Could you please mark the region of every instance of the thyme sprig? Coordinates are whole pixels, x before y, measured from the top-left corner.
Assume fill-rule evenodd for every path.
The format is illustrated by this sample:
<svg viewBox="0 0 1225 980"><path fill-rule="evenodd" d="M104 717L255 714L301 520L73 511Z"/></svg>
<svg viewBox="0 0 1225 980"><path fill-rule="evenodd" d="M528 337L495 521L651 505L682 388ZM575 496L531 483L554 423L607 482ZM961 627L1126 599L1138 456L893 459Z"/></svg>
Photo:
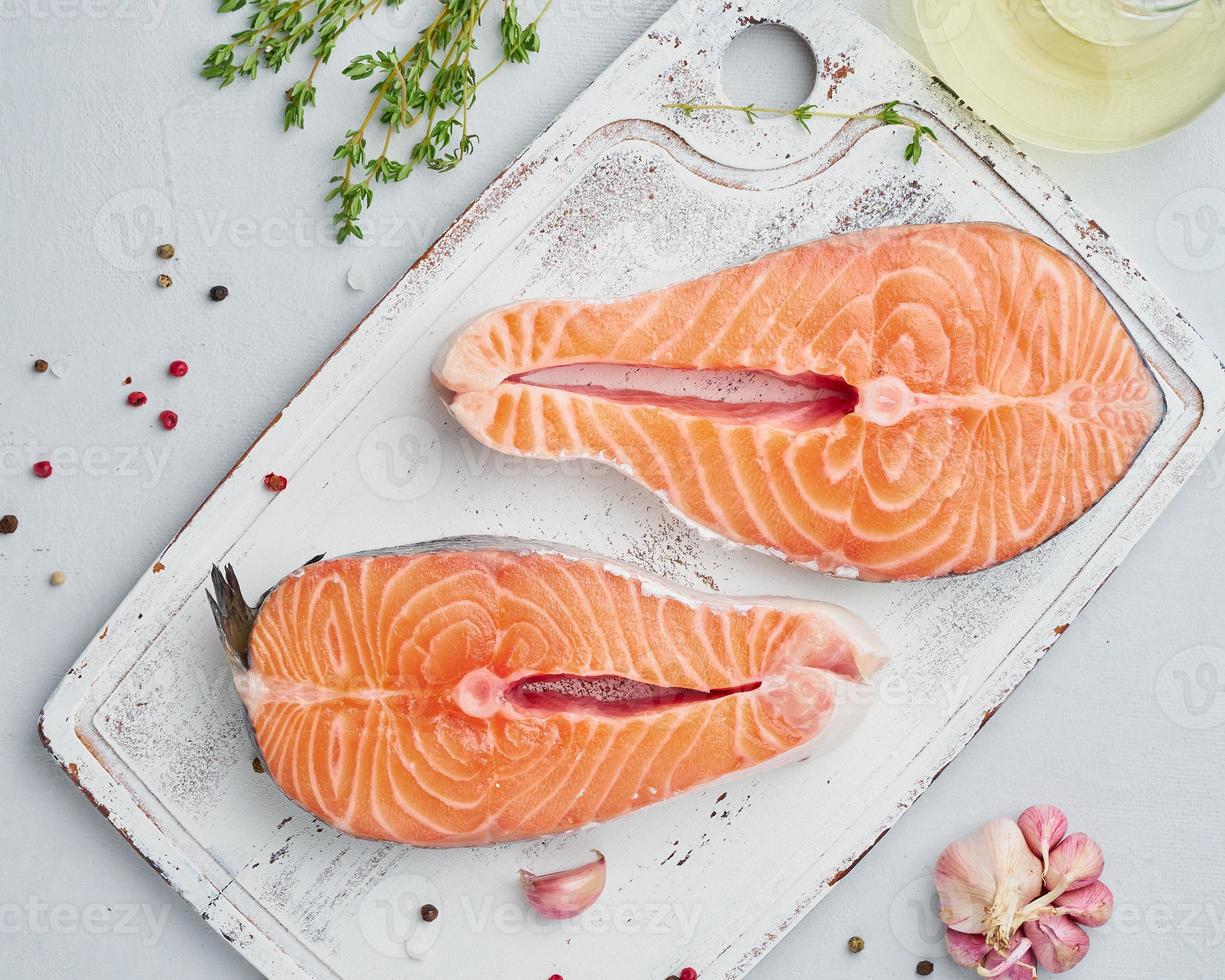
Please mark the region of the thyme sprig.
<svg viewBox="0 0 1225 980"><path fill-rule="evenodd" d="M751 125L761 116L777 117L786 116L795 118L807 131L811 131L808 122L815 117L851 120L874 120L890 126L904 126L912 129L912 138L905 148L904 158L913 164L918 164L922 154L924 136L936 141L934 132L918 120L897 112L900 100L893 100L874 113L842 113L816 109L814 104L804 104L791 109L765 107L754 105L702 104L691 102L677 102L664 104L662 108L679 110L688 118L701 111L725 111L743 114Z"/></svg>
<svg viewBox="0 0 1225 980"><path fill-rule="evenodd" d="M553 0L546 0L537 17L524 24L514 0L501 0L500 39L503 57L479 78L470 61L477 46L475 32L491 0L438 0L440 9L402 55L395 48L355 57L342 72L354 81L374 78L370 108L334 151L333 159L343 163L343 171L332 178L327 200L338 202L334 219L338 241L361 236L360 218L373 199L373 184L404 181L419 165L438 171L454 170L475 148L479 138L468 125L478 89L506 64L525 64L540 48L538 25ZM334 51L338 39L354 22L385 7L399 7L404 0L221 0L219 12L231 12L246 6L252 9L246 28L212 49L205 59L202 74L223 88L239 77L256 78L261 66L278 73L300 47L315 38L314 59L308 74L285 91L284 129L303 128L307 109L316 104L316 75ZM383 130L380 149L372 156L366 147L370 128L377 123ZM394 149L396 137L420 126L400 159Z"/></svg>

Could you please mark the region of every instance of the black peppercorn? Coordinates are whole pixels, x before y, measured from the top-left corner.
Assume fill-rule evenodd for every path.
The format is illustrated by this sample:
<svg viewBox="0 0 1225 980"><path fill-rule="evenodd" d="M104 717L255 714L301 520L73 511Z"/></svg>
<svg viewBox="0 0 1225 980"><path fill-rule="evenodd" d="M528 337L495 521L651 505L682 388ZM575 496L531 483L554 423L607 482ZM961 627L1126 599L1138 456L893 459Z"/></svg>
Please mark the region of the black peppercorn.
<svg viewBox="0 0 1225 980"><path fill-rule="evenodd" d="M426 922L433 922L438 918L439 912L437 908L431 904L426 904L421 907L420 912L421 919Z"/></svg>
<svg viewBox="0 0 1225 980"><path fill-rule="evenodd" d="M173 258L175 254L175 249L173 245L169 243L165 243L158 246L156 250L157 257L167 260Z"/></svg>
<svg viewBox="0 0 1225 980"><path fill-rule="evenodd" d="M216 285L211 288L209 292L209 297L215 302L220 302L224 300L228 297L228 288L221 285Z"/></svg>
<svg viewBox="0 0 1225 980"><path fill-rule="evenodd" d="M18 520L14 515L10 514L0 517L0 534L12 534L17 530L18 524Z"/></svg>
<svg viewBox="0 0 1225 980"><path fill-rule="evenodd" d="M45 359L39 358L34 361L34 370L38 373L45 373L49 368L49 364Z"/></svg>
<svg viewBox="0 0 1225 980"><path fill-rule="evenodd" d="M916 967L916 974L923 976L930 976L934 970L934 965L931 961L925 960L919 962Z"/></svg>

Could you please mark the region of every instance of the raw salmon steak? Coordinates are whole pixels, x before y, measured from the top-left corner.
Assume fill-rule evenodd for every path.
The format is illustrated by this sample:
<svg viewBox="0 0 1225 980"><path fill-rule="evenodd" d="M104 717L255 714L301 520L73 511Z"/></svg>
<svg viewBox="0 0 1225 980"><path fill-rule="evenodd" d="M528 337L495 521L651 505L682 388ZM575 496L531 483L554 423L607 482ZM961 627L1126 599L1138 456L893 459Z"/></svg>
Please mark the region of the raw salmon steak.
<svg viewBox="0 0 1225 980"><path fill-rule="evenodd" d="M549 546L495 539L453 539L405 549L319 561L290 574L252 608L246 605L232 569L213 571L212 605L259 750L273 779L291 799L333 827L355 836L426 846L472 845L547 835L614 818L703 784L772 760L811 754L846 731L869 699L846 697L881 664L878 641L860 619L834 605L800 600L735 600L688 591L609 560Z"/></svg>
<svg viewBox="0 0 1225 980"><path fill-rule="evenodd" d="M1033 236L999 224L886 227L805 244L702 278L619 301L529 301L490 312L461 330L434 367L455 418L481 443L509 454L554 459L586 457L614 464L663 497L680 515L726 539L837 574L873 580L913 579L979 570L1014 557L1066 528L1120 480L1164 414L1164 397L1121 320L1078 264ZM549 369L616 365L712 381L722 372L747 372L789 387L787 399L742 401L638 387L561 383Z"/></svg>

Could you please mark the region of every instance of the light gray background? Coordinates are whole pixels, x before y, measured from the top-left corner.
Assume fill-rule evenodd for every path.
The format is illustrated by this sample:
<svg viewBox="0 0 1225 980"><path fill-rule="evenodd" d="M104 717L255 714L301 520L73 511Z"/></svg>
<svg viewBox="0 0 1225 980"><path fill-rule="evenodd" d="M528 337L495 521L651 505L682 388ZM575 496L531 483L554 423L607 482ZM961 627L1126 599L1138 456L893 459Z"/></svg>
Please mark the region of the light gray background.
<svg viewBox="0 0 1225 980"><path fill-rule="evenodd" d="M126 591L247 445L351 327L474 195L662 11L670 0L560 0L543 23L544 49L531 68L508 70L478 104L479 152L456 173L379 190L364 245L335 246L321 197L332 148L362 106L365 88L328 75L306 133L279 133L279 94L289 75L215 92L194 70L208 47L236 27L204 0L0 0L0 512L19 515L21 530L0 540L0 814L0 971L10 977L245 977L255 972L173 895L51 763L34 734L39 706ZM934 956L940 977L960 972L939 955L928 872L943 844L988 818L1055 801L1103 844L1120 909L1077 974L1087 979L1225 977L1225 867L1222 860L1225 672L1221 493L1225 456L1217 451L1031 677L897 827L757 969L757 978L911 976L917 959ZM1191 127L1152 147L1098 159L1031 150L1219 349L1225 349L1225 104L1218 104ZM908 0L860 0L852 4L921 58ZM333 62L406 36L426 3L407 0L398 31L355 26ZM157 290L152 248L161 239L177 244L173 289ZM123 405L128 374L151 398L141 412ZM49 455L61 465L51 481L33 479L28 463ZM34 375L29 364L36 356L67 365L66 376ZM173 435L156 428L161 407L176 408L183 422ZM167 379L164 365L177 356L192 364L187 380ZM228 284L232 298L218 306L204 298L212 283ZM853 959L844 949L849 935L863 935L868 950ZM785 52L770 59L776 77L799 64ZM61 589L46 582L56 568L69 576ZM740 81L767 74L742 64Z"/></svg>

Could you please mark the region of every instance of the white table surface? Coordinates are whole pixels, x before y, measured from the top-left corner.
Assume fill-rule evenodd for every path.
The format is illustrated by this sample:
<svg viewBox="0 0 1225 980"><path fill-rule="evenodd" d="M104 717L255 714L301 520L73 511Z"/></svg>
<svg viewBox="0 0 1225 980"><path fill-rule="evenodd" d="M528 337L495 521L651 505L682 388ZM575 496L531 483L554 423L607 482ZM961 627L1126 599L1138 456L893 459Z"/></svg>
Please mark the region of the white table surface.
<svg viewBox="0 0 1225 980"><path fill-rule="evenodd" d="M532 68L507 71L478 105L479 152L457 172L378 190L365 244L338 247L321 196L332 148L363 100L364 87L329 76L305 133L279 133L281 77L217 92L194 73L205 50L235 27L205 0L0 0L0 512L19 516L20 530L0 540L0 645L6 689L0 712L0 973L8 977L243 977L255 972L166 887L50 761L34 732L39 707L108 614L209 490L347 331L477 192L665 8L671 0L560 0L543 24L544 49ZM1225 977L1225 639L1224 509L1225 455L1219 448L1035 672L893 831L757 968L754 977L902 978L929 955L941 977L961 974L941 953L929 870L944 843L996 815L1013 815L1033 802L1056 802L1104 846L1119 909L1076 976L1143 979ZM1030 151L1170 296L1219 351L1225 348L1225 111L1222 102L1186 130L1148 148L1096 158ZM908 0L860 0L852 5L921 57ZM161 239L175 242L174 288L159 291L152 248ZM390 42L359 24L334 61ZM128 374L151 398L140 412L123 405ZM47 482L32 478L28 463L50 455L60 465ZM165 434L155 421L161 406L181 413L179 430ZM67 363L63 378L31 371L34 357ZM164 365L178 356L191 363L188 379L167 379ZM204 294L216 282L230 286L230 300L213 305ZM862 935L868 949L851 958L844 941ZM352 268L365 280L361 291L345 283ZM47 579L57 568L69 578L58 590ZM420 976L456 976L435 963Z"/></svg>

